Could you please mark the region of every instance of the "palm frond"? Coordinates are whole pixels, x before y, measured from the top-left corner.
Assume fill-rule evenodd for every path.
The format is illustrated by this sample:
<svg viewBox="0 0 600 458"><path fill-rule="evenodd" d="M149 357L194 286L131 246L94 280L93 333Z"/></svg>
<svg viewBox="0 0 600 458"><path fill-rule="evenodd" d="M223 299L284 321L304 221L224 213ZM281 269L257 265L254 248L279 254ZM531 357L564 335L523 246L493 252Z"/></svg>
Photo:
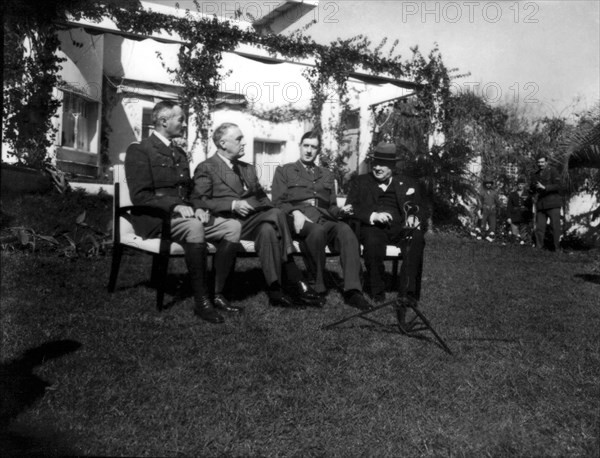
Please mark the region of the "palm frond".
<svg viewBox="0 0 600 458"><path fill-rule="evenodd" d="M581 167L592 168L600 168L600 122L586 129L578 129L564 139L561 143L558 153L554 159L563 170L567 174L569 169Z"/></svg>

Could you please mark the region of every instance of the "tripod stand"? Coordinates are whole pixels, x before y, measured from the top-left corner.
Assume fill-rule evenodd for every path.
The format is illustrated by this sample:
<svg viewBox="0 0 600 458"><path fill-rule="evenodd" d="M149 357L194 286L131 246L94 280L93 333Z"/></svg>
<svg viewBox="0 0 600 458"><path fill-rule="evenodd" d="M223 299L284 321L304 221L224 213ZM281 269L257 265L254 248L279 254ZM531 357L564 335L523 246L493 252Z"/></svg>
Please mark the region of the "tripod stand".
<svg viewBox="0 0 600 458"><path fill-rule="evenodd" d="M419 331L430 331L445 351L452 355L451 350L431 325L429 321L425 316L418 308L418 299L420 295L422 262L415 279L416 284L415 287L416 293L414 298L403 297L403 298L390 301L347 317L339 321L323 326L323 329L331 329L343 323L355 318L361 318L387 328L391 327L395 329L396 326L382 323L369 317L370 314L386 307L394 307L397 319L397 329L399 333L412 337L417 337L422 336ZM403 207L404 212L405 222L410 225L405 226L407 233L404 237L402 242L403 262L410 262L411 251L414 232L420 228L421 224L415 216L419 210L419 206L410 202L406 202ZM409 280L406 275L403 276L401 271L401 291L407 291L409 286ZM407 323L405 319L408 310L412 310L415 314Z"/></svg>
<svg viewBox="0 0 600 458"><path fill-rule="evenodd" d="M422 312L417 308L417 304L415 303L398 300L392 300L374 307L374 308L351 315L331 324L325 325L322 329L331 329L348 321L355 318L360 318L386 328L397 329L400 334L412 337L421 337L420 331L430 331L444 350L450 354L453 354L449 347L439 335ZM390 306L395 308L398 323L396 325L382 323L370 317L369 315L379 310ZM411 309L415 314L407 323L404 319L407 309Z"/></svg>

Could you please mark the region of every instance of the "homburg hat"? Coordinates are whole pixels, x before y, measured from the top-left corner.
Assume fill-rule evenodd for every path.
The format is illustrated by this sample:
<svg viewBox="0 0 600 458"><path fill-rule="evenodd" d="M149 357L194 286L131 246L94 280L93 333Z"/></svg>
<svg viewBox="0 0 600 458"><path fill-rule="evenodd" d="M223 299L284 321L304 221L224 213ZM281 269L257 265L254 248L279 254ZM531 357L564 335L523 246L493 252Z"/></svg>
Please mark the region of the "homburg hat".
<svg viewBox="0 0 600 458"><path fill-rule="evenodd" d="M397 149L395 144L391 143L383 142L379 142L373 150L368 156L369 160L386 161L396 161L399 159L397 155Z"/></svg>

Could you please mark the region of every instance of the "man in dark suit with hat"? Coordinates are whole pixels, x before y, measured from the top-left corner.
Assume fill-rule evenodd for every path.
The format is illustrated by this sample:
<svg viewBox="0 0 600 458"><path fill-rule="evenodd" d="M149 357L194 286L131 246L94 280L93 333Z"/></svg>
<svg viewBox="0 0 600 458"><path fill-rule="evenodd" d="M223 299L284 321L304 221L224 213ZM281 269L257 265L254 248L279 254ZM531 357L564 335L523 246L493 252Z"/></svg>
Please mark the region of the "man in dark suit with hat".
<svg viewBox="0 0 600 458"><path fill-rule="evenodd" d="M394 174L395 165L398 160L395 144L382 142L378 144L369 156L371 172L358 176L352 180L346 204L351 206L352 216L360 221L359 239L363 247L363 257L370 286L370 292L377 303L385 301L384 262L387 244L392 244L401 247L403 260L400 271L398 297L399 302L415 306L419 299L424 247L425 243L423 230L420 226L420 221L424 221L424 212L422 208L418 182L411 178Z"/></svg>
<svg viewBox="0 0 600 458"><path fill-rule="evenodd" d="M201 203L192 204L189 198L192 182L186 153L172 142L183 134L186 124L186 117L180 105L171 101L161 101L155 105L152 114L154 132L140 143L133 143L128 147L125 158L125 171L132 203L171 212L171 239L183 246L186 265L190 275L195 302L194 313L201 318L212 323L222 323L225 319L215 308L230 312L241 312L240 308L229 305L221 293L236 256L241 229L240 223L234 220L211 216L206 206ZM157 237L161 231L162 219L140 211L132 211L131 222L137 234L143 238ZM207 240L218 244L214 260L215 272L215 295L213 300L209 295L207 281Z"/></svg>
<svg viewBox="0 0 600 458"><path fill-rule="evenodd" d="M298 305L319 305L320 297L308 284L303 281L301 273L290 255L294 250L292 238L284 215L279 208L275 208L260 184L255 167L248 163L240 161L245 152L245 142L241 129L234 123L223 123L214 130L213 141L217 148L216 153L198 166L194 174L194 188L192 200L195 204L204 206L216 215L235 219L241 223L242 229L241 238L245 240L254 240L256 249L268 287L269 300L272 306L291 307Z"/></svg>
<svg viewBox="0 0 600 458"><path fill-rule="evenodd" d="M370 309L371 307L363 295L360 277L360 250L358 240L350 227L338 218L347 215L348 207L338 208L335 181L332 171L315 164L320 149L320 137L315 132L306 132L302 137L300 143L300 157L298 161L277 167L272 184L272 196L274 204L288 216L288 221L294 237L300 240L301 251L305 254L308 267L315 277L314 289L320 294L324 296L326 292L324 281L324 274L326 261L325 250L328 244L333 251L340 253L340 259L344 281L344 296L346 303L360 309Z"/></svg>

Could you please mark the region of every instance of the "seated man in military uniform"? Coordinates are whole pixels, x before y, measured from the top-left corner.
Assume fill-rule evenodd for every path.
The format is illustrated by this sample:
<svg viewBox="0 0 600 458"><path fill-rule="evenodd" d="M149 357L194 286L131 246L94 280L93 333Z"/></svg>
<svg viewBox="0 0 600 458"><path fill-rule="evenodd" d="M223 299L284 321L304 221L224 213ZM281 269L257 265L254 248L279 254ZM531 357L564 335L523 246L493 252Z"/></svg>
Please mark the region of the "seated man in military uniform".
<svg viewBox="0 0 600 458"><path fill-rule="evenodd" d="M182 245L186 264L190 275L195 302L194 314L211 323L223 323L224 319L217 309L232 313L240 312L241 308L230 305L222 294L226 279L235 261L241 230L240 223L232 219L211 216L205 205L191 203L190 194L192 186L188 160L185 152L172 141L182 135L186 126L186 117L181 106L173 101L161 101L156 104L152 113L154 131L149 137L128 147L125 159L125 171L133 204L156 208L172 212L170 239ZM160 218L133 210L131 222L137 234L143 238L158 237L163 223ZM215 295L211 299L207 282L207 240L218 244L214 260L215 278Z"/></svg>
<svg viewBox="0 0 600 458"><path fill-rule="evenodd" d="M300 157L298 161L277 167L272 184L272 196L274 204L288 216L293 238L300 240L301 250L305 254L308 266L315 277L314 289L324 297L326 293L326 289L323 278L326 260L325 251L327 244L335 252L339 252L344 280L344 298L347 304L362 309L369 309L370 305L363 296L360 278L360 254L358 241L352 229L345 223L339 220L340 216L348 215L348 207L341 208L337 207L337 200L334 177L329 169L315 165L320 149L320 137L311 131L302 136L300 143Z"/></svg>

